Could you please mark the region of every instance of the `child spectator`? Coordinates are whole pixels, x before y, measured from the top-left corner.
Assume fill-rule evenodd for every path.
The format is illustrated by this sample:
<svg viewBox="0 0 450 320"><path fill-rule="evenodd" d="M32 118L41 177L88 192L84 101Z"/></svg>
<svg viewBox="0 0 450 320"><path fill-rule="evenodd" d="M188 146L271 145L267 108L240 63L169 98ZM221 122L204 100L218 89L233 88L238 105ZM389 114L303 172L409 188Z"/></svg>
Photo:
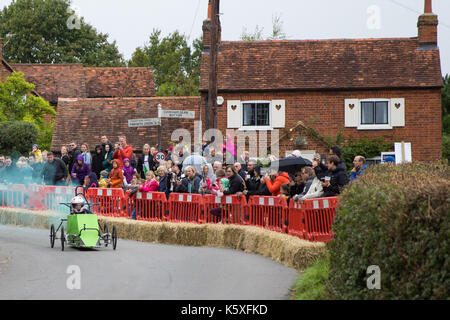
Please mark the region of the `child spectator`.
<svg viewBox="0 0 450 320"><path fill-rule="evenodd" d="M90 170L88 164L84 163L84 159L83 155L79 154L77 158L76 162L73 167L71 172L72 180L75 185L82 185L83 182L84 184L84 178L90 174Z"/></svg>
<svg viewBox="0 0 450 320"><path fill-rule="evenodd" d="M30 153L30 155L33 155L36 161L36 163L42 163L43 161L43 157L42 153L37 144L34 144Z"/></svg>
<svg viewBox="0 0 450 320"><path fill-rule="evenodd" d="M131 165L131 161L127 158L125 158L124 161L124 165L122 169L123 171L124 176L126 180L126 184L129 185L130 185L134 174L137 173L136 169L134 169Z"/></svg>
<svg viewBox="0 0 450 320"><path fill-rule="evenodd" d="M153 171L148 171L146 175L147 180L145 181L140 189L140 191L145 192L158 192L159 190L159 183L157 182L154 174Z"/></svg>
<svg viewBox="0 0 450 320"><path fill-rule="evenodd" d="M124 177L122 169L118 167L120 166L116 160L112 160L112 169L109 175L109 179L107 181L110 185L111 188L121 188L123 183Z"/></svg>
<svg viewBox="0 0 450 320"><path fill-rule="evenodd" d="M290 197L290 185L288 184L282 184L280 188L280 193L278 197L283 197L288 201Z"/></svg>
<svg viewBox="0 0 450 320"><path fill-rule="evenodd" d="M108 172L105 170L104 170L100 172L100 176L99 185L100 188L108 188L108 181L107 183L108 177Z"/></svg>

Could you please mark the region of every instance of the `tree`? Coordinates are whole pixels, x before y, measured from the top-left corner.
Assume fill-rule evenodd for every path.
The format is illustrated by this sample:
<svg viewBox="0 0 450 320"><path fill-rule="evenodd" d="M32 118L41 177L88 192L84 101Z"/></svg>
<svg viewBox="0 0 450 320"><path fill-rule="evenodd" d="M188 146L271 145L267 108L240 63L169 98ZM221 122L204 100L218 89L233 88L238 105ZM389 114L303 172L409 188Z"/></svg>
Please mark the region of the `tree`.
<svg viewBox="0 0 450 320"><path fill-rule="evenodd" d="M124 61L122 56L119 52L115 42L108 43L108 35L97 32L93 27L86 23L82 17L78 17L70 7L71 0L14 0L0 12L0 35L4 40L3 55L9 62L18 63L81 63L86 66L97 66L101 67L114 66L124 66Z"/></svg>
<svg viewBox="0 0 450 320"><path fill-rule="evenodd" d="M201 59L203 48L203 44L202 37L193 41L192 48L188 45L186 37L177 31L161 39L161 31L155 28L150 36L149 43L136 49L131 59L128 64L131 67L148 67L153 69L157 92L157 96L189 96L198 95L198 91L200 79L200 73Z"/></svg>
<svg viewBox="0 0 450 320"><path fill-rule="evenodd" d="M450 75L447 74L443 79L444 86L442 89L442 107L443 127L443 132L446 134L450 134Z"/></svg>
<svg viewBox="0 0 450 320"><path fill-rule="evenodd" d="M35 126L31 123L23 121L9 121L5 122L2 122L0 126L0 154L13 155L13 154L24 155L28 153L31 149L33 144L37 142L38 137L38 133Z"/></svg>
<svg viewBox="0 0 450 320"><path fill-rule="evenodd" d="M54 108L46 101L42 98L34 95L33 92L35 86L25 81L23 73L19 72L13 72L11 76L4 82L0 82L0 123L11 122L24 121L33 125L37 130L39 135L38 142L41 143L43 148L49 148L51 141L51 129L49 133L52 124L45 121L43 117L56 115Z"/></svg>
<svg viewBox="0 0 450 320"><path fill-rule="evenodd" d="M268 40L283 40L287 38L286 34L283 31L283 23L281 19L281 15L274 15L272 18L272 35L266 38ZM240 38L243 41L260 41L264 40L263 32L264 28L261 28L257 25L253 33L248 33L246 28L244 27Z"/></svg>

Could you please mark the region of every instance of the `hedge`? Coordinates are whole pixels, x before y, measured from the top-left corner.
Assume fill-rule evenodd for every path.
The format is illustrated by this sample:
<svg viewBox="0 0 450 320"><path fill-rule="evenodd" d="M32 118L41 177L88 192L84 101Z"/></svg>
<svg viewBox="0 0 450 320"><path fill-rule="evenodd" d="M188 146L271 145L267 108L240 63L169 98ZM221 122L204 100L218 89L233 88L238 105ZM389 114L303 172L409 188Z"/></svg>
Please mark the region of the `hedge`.
<svg viewBox="0 0 450 320"><path fill-rule="evenodd" d="M347 188L341 195L334 225L335 239L329 243L330 257L330 279L327 290L334 298L343 299L449 299L450 282L450 168L444 163L425 164L421 163L413 163L397 166L392 164L375 166L362 178ZM371 265L379 266L381 274L381 289L368 289L367 283L372 273L366 272Z"/></svg>

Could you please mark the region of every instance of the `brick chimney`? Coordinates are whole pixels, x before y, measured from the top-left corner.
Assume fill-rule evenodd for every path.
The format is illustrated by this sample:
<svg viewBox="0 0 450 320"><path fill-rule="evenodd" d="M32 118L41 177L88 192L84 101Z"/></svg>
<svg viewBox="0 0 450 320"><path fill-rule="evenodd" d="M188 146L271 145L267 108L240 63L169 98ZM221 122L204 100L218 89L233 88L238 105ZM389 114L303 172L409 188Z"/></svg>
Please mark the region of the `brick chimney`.
<svg viewBox="0 0 450 320"><path fill-rule="evenodd" d="M419 16L418 27L418 39L420 47L437 47L438 37L437 31L438 21L438 16L432 12L432 0L425 0L425 9L423 15Z"/></svg>
<svg viewBox="0 0 450 320"><path fill-rule="evenodd" d="M208 14L207 19L203 21L203 28L202 26L203 32L203 42L204 52L209 52L211 48L211 31L212 23L211 19L212 15L212 0L209 0L208 7Z"/></svg>

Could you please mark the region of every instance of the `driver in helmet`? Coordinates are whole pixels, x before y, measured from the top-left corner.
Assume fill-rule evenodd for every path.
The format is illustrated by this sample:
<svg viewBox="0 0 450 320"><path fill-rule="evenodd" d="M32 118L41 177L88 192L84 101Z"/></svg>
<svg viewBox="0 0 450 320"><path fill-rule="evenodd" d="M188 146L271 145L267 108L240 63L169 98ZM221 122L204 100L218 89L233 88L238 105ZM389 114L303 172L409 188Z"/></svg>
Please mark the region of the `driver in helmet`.
<svg viewBox="0 0 450 320"><path fill-rule="evenodd" d="M77 196L73 198L71 204L71 214L89 214L91 213L88 208L83 197L79 196Z"/></svg>

